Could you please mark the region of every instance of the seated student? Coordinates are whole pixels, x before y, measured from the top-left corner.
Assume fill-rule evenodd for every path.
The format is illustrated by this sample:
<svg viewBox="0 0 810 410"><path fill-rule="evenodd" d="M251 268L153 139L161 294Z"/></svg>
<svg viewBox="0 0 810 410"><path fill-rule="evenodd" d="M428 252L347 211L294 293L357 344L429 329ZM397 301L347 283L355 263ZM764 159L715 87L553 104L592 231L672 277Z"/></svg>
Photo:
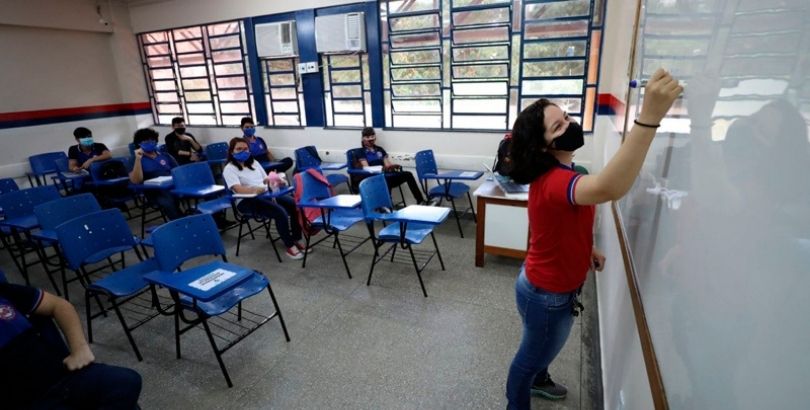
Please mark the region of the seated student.
<svg viewBox="0 0 810 410"><path fill-rule="evenodd" d="M0 373L0 393L3 408L115 409L136 409L141 389L141 376L134 370L94 362L95 358L85 338L77 311L68 301L38 289L29 287L0 282L0 362L2 366ZM69 352L65 350L64 344L54 327L52 336L38 323L53 318L67 341Z"/></svg>
<svg viewBox="0 0 810 410"><path fill-rule="evenodd" d="M84 127L79 127L74 130L73 134L77 144L69 147L68 154L68 167L71 172L79 172L82 170L89 170L91 164L96 161L103 161L111 158L111 153L105 144L94 142L91 131Z"/></svg>
<svg viewBox="0 0 810 410"><path fill-rule="evenodd" d="M185 120L181 117L174 117L172 121L173 132L165 136L165 141L167 152L176 160L179 165L189 164L188 163L200 161L203 149L192 134L186 132Z"/></svg>
<svg viewBox="0 0 810 410"><path fill-rule="evenodd" d="M261 162L267 162L276 161L281 163L281 165L271 167L266 170L268 171L285 172L292 167L293 163L292 159L288 157L278 160L275 159L269 149L264 139L255 135L255 123L251 117L243 117L240 124L243 134L243 138L248 141L250 148L250 153L255 160Z"/></svg>
<svg viewBox="0 0 810 410"><path fill-rule="evenodd" d="M374 166L383 166L386 180L389 190L399 186L404 183L407 183L412 195L418 204L431 205L435 203L426 201L425 200L419 186L411 172L402 170L401 166L391 162L387 153L382 147L376 145L376 135L373 127L365 127L362 131L362 149L364 156L356 159L361 167ZM364 177L353 178L352 183L356 187Z"/></svg>
<svg viewBox="0 0 810 410"><path fill-rule="evenodd" d="M175 159L169 154L161 153L157 149L159 134L151 128L145 128L135 131L133 143L140 148L135 150L135 154L133 168L129 175L130 182L134 184L141 184L146 180L162 176L171 176L171 170L178 165ZM175 200L169 191L157 189L144 190L147 199L158 206L167 218L171 220L176 219L182 216Z"/></svg>
<svg viewBox="0 0 810 410"><path fill-rule="evenodd" d="M260 215L275 221L277 230L287 249L285 254L292 259L302 259L304 247L300 242L302 236L301 228L298 222L298 211L293 199L288 196L282 196L274 199L258 197L252 198L242 198L237 200L236 206L239 211ZM232 138L229 144L228 157L228 162L223 171L223 177L228 188L236 194L261 194L268 190L267 180L268 175L252 156L248 142L243 137Z"/></svg>

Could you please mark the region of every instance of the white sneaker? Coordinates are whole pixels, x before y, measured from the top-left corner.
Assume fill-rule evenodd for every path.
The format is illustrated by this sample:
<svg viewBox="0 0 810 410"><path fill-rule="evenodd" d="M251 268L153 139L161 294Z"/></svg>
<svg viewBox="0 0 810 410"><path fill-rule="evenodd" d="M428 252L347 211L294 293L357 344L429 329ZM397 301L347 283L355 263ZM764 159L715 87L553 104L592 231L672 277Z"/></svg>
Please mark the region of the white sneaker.
<svg viewBox="0 0 810 410"><path fill-rule="evenodd" d="M293 246L289 248L288 247L285 253L287 257L294 260L298 260L303 259L304 255L304 254L299 251L296 246Z"/></svg>

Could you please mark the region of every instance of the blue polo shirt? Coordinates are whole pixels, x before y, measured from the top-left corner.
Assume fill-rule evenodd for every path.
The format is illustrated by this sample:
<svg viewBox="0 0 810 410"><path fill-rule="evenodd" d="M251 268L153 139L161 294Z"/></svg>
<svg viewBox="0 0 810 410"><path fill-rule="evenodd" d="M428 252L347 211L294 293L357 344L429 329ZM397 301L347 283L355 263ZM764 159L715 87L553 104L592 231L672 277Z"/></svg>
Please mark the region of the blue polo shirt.
<svg viewBox="0 0 810 410"><path fill-rule="evenodd" d="M164 153L160 153L154 158L148 157L147 155L143 155L141 162L142 171L144 180L155 178L161 176L170 176L172 169L178 166L177 162L171 155Z"/></svg>
<svg viewBox="0 0 810 410"><path fill-rule="evenodd" d="M257 157L262 156L267 154L267 145L263 138L257 136L252 141L248 137L249 149L250 153L254 158Z"/></svg>
<svg viewBox="0 0 810 410"><path fill-rule="evenodd" d="M367 161L369 166L375 166L384 165L384 160L387 156L387 153L382 147L376 146L373 149L363 148L366 161Z"/></svg>

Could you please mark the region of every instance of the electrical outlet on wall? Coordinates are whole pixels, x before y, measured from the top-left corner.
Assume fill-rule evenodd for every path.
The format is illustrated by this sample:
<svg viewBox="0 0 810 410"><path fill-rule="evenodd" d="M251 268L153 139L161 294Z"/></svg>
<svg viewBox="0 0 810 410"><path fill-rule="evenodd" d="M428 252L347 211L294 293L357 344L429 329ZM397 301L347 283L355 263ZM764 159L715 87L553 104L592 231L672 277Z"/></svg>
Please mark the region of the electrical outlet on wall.
<svg viewBox="0 0 810 410"><path fill-rule="evenodd" d="M304 64L306 64L306 67L307 73L314 73L318 72L318 69L317 62L308 62Z"/></svg>
<svg viewBox="0 0 810 410"><path fill-rule="evenodd" d="M298 73L301 74L306 74L307 72L307 68L306 63L299 63L298 66Z"/></svg>

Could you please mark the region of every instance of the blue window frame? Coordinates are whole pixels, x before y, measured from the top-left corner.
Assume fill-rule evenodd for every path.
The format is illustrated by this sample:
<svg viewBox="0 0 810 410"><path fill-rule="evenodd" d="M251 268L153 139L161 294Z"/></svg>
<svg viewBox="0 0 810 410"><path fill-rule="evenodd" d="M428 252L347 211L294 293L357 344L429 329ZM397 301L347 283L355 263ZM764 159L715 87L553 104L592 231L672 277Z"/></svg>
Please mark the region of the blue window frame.
<svg viewBox="0 0 810 410"><path fill-rule="evenodd" d="M463 129L502 130L510 128L520 110L539 97L550 98L583 122L586 131L592 131L595 110L604 0L381 0L379 4L383 61L383 90L386 126L396 128Z"/></svg>
<svg viewBox="0 0 810 410"><path fill-rule="evenodd" d="M254 111L241 22L234 21L139 34L141 54L155 124L169 125L172 117L184 117L189 125L238 125L242 116L251 116Z"/></svg>

